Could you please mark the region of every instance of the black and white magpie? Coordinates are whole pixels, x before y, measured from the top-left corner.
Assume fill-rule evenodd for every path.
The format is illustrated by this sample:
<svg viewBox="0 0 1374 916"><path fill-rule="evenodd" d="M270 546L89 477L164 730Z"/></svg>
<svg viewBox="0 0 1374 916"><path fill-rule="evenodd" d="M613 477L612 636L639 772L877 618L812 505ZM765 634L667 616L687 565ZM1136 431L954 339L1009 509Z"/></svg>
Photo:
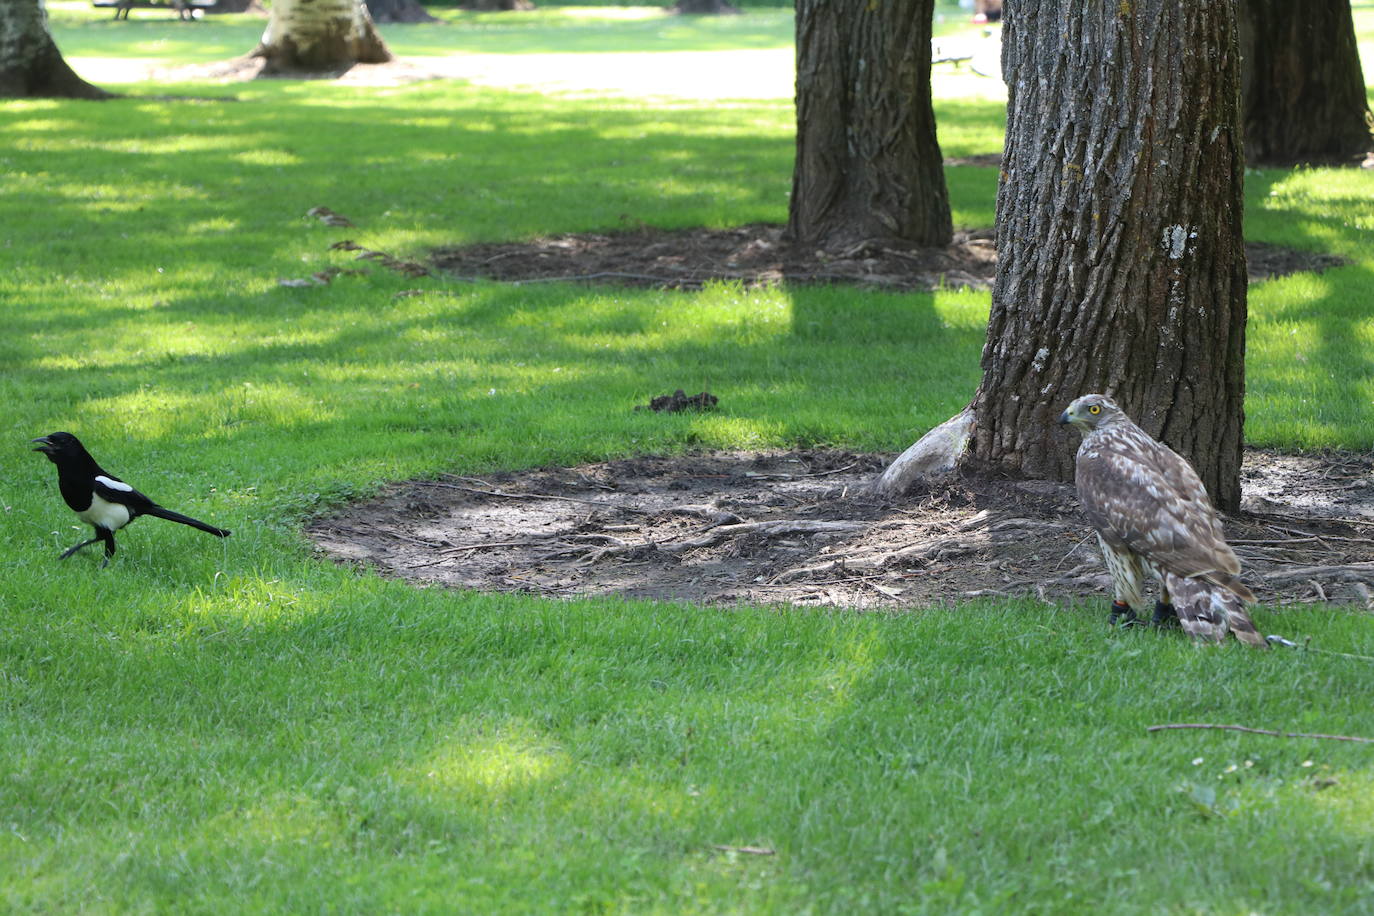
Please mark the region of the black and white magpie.
<svg viewBox="0 0 1374 916"><path fill-rule="evenodd" d="M228 537L231 532L165 508L99 466L77 437L67 432L56 432L30 441L40 444L33 450L42 452L57 466L60 491L66 503L80 519L93 527L96 536L65 551L59 558L64 560L85 547L100 541L104 542L105 558L101 565L106 566L116 550L114 533L141 515L149 515L184 524L220 537Z"/></svg>

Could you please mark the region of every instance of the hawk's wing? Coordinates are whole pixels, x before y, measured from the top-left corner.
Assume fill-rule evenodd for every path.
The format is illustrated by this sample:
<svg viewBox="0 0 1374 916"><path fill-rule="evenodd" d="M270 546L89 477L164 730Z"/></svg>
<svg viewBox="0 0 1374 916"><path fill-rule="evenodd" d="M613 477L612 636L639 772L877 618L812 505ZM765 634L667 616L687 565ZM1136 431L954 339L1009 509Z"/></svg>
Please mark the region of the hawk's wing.
<svg viewBox="0 0 1374 916"><path fill-rule="evenodd" d="M1177 576L1231 579L1239 572L1239 561L1224 540L1222 528L1199 477L1184 459L1137 428L1105 430L1085 441L1077 457L1076 482L1087 519L1109 544L1130 549Z"/></svg>

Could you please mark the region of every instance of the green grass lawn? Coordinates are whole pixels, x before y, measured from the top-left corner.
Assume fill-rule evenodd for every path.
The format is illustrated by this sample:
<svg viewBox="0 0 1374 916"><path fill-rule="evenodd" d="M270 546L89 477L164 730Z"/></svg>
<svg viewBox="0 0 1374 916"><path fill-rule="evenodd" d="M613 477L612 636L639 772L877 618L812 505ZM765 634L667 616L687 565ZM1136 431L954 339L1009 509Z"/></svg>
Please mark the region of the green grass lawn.
<svg viewBox="0 0 1374 916"><path fill-rule="evenodd" d="M380 89L264 81L260 84L129 84L130 98L106 103L35 101L0 104L0 400L0 510L0 840L0 909L21 912L1050 912L1367 913L1374 889L1374 752L1369 746L1216 732L1145 733L1146 724L1194 720L1374 737L1374 664L1329 656L1196 649L1178 639L1105 632L1102 595L1074 607L993 601L897 615L695 606L420 590L316 560L300 533L300 519L394 479L709 447L832 445L896 450L964 404L977 382L987 294L886 295L843 288L669 293L553 285L449 284L380 272L301 290L277 282L351 260L327 247L342 238L402 254L442 244L649 223L667 227L785 219L793 116L787 100L649 105L633 98L549 96L438 82ZM1247 431L1252 443L1283 447L1374 447L1374 173L1317 169L1252 173L1247 186L1250 238L1346 255L1351 266L1252 288ZM226 542L152 518L127 530L112 568L55 555L84 536L59 500L51 467L26 441L59 428L78 432L106 465L170 506L235 530ZM218 18L186 25L139 15L125 28L62 6L53 29L67 54L196 62L245 52L262 25ZM526 25L387 30L396 50L420 55L465 28L484 52L609 51L640 40L647 17L549 14ZM1368 614L1260 607L1261 630L1309 637L1320 647L1374 655ZM947 154L995 153L1002 142L996 101L945 90L937 107ZM663 50L762 49L787 38L786 14L764 12L687 28ZM996 171L950 168L956 223L991 224ZM722 410L702 417L647 415L630 407L675 386L719 393ZM357 229L328 229L303 213L322 203L355 219ZM1361 39L1374 35L1374 7L1360 5Z"/></svg>

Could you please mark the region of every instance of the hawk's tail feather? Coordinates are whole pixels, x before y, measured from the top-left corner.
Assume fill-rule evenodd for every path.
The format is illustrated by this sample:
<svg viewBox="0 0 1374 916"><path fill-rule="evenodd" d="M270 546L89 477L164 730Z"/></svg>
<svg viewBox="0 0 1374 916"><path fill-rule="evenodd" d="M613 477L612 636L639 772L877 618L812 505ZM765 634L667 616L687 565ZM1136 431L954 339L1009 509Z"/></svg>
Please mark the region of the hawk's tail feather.
<svg viewBox="0 0 1374 916"><path fill-rule="evenodd" d="M1258 632L1249 616L1243 601L1234 587L1221 585L1202 579L1181 577L1165 572L1166 585L1183 629L1190 635L1201 640L1222 642L1228 632L1233 633L1239 641L1254 647L1267 648L1268 644Z"/></svg>
<svg viewBox="0 0 1374 916"><path fill-rule="evenodd" d="M1228 573L1214 572L1205 576L1207 580L1231 592L1243 602L1248 603L1255 603L1257 599L1253 592L1236 576Z"/></svg>

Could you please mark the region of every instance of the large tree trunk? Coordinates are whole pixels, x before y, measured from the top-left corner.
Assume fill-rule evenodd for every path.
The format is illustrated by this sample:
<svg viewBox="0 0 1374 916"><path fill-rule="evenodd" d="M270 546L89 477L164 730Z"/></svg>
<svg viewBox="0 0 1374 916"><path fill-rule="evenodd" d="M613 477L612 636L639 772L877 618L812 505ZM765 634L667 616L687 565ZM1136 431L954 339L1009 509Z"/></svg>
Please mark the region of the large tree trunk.
<svg viewBox="0 0 1374 916"><path fill-rule="evenodd" d="M1083 4L1077 0L1019 0L1007 6L1002 58L1009 91L1007 135L997 209L998 268L980 386L967 415L940 429L967 466L1019 476L1071 480L1076 441L1054 422L1071 398L1094 391L1111 393L1139 423L1192 461L1219 507L1238 507L1243 418L1246 271L1241 231L1242 175L1236 11L1233 0L1140 0L1119 4ZM897 461L877 486L882 492L897 493L906 482ZM940 465L926 453L906 466Z"/></svg>
<svg viewBox="0 0 1374 916"><path fill-rule="evenodd" d="M797 241L827 249L843 249L869 241L930 245L947 245L952 237L951 216L931 101L930 76L933 0L796 0L797 63L796 92L797 143L788 232Z"/></svg>
<svg viewBox="0 0 1374 916"><path fill-rule="evenodd" d="M47 29L45 12L39 0L0 0L0 98L53 97L92 99L109 99L112 95L88 83L75 74L63 58Z"/></svg>
<svg viewBox="0 0 1374 916"><path fill-rule="evenodd" d="M1242 97L1246 157L1249 164L1290 165L1297 163L1358 163L1374 145L1374 118L1369 110L1349 0L1240 0L1241 48L1244 59Z"/></svg>
<svg viewBox="0 0 1374 916"><path fill-rule="evenodd" d="M266 59L265 74L299 72L316 73L346 68L356 63L382 63L391 60L392 56L374 26L363 0L274 0L268 25L260 44L253 54Z"/></svg>
<svg viewBox="0 0 1374 916"><path fill-rule="evenodd" d="M1091 392L1109 392L1140 425L1192 461L1219 507L1237 508L1242 441L1247 279L1241 230L1243 170L1239 116L1239 61L1233 1L1161 0L1084 4L1078 0L1020 0L1007 6L1003 59L1009 95L1006 143L997 207L998 268L970 452L972 465L1029 477L1072 480L1076 439L1054 422L1071 398Z"/></svg>

